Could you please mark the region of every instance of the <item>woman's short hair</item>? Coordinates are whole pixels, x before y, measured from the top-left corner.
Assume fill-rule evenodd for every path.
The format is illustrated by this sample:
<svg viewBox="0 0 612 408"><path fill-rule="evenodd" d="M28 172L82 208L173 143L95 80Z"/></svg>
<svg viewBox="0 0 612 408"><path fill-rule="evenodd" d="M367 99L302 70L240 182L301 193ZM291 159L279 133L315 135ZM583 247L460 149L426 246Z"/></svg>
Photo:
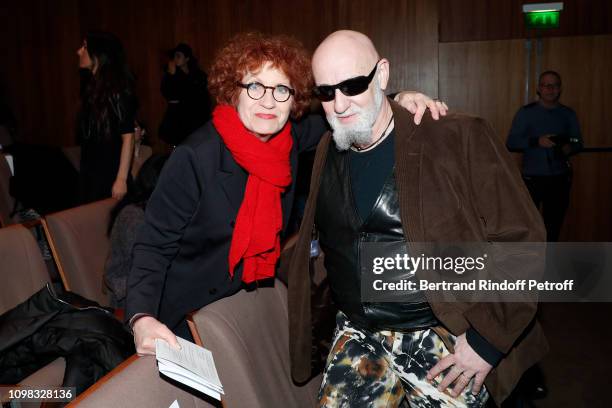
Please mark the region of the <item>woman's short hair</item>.
<svg viewBox="0 0 612 408"><path fill-rule="evenodd" d="M309 54L302 44L294 38L282 35L267 35L257 32L249 32L234 36L218 53L211 68L209 78L209 91L218 104L225 104L236 105L238 96L242 89L236 86L236 82L240 82L247 72L256 73L263 67L266 62L271 62L273 67L282 71L288 78L291 86L295 91L294 100L291 112L292 117L298 118L309 108L313 83L310 58Z"/></svg>

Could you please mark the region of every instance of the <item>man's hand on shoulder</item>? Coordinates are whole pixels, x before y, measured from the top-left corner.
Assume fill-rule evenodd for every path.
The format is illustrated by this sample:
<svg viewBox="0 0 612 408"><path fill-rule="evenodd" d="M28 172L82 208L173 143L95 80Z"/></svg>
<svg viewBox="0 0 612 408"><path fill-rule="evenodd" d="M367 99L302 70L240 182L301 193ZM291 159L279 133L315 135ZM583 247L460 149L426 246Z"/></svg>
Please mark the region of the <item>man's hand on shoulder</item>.
<svg viewBox="0 0 612 408"><path fill-rule="evenodd" d="M404 91L398 93L393 99L410 112L414 114L414 123L419 125L426 110L428 107L433 119L438 120L440 116L446 116L448 109L448 107L443 101L435 100L424 94L413 91Z"/></svg>
<svg viewBox="0 0 612 408"><path fill-rule="evenodd" d="M454 354L450 354L440 360L434 367L430 369L427 375L427 379L431 381L447 369L450 368L437 387L439 391L443 392L454 382L455 384L450 394L455 397L462 393L465 388L473 378L474 381L470 390L475 396L479 393L486 377L493 367L478 355L467 342L465 333L457 337Z"/></svg>

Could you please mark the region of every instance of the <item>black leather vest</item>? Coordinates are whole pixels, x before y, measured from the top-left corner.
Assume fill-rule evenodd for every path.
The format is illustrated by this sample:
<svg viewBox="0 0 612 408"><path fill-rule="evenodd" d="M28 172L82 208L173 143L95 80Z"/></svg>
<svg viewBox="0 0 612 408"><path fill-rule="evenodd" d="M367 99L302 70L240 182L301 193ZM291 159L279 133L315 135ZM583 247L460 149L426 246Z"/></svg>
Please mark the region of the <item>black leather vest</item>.
<svg viewBox="0 0 612 408"><path fill-rule="evenodd" d="M339 309L347 315L351 321L369 329L382 330L403 330L429 327L439 324L422 292L416 291L410 294L411 301L406 303L396 302L361 302L360 250L362 242L405 242L404 232L402 226L394 172L388 177L372 210L367 219L362 221L358 213L350 185L349 154L345 152L340 152L331 144L322 175L316 210L315 222L319 237L319 243L325 254L325 265L332 292L333 299ZM405 278L415 280L415 276L407 273Z"/></svg>

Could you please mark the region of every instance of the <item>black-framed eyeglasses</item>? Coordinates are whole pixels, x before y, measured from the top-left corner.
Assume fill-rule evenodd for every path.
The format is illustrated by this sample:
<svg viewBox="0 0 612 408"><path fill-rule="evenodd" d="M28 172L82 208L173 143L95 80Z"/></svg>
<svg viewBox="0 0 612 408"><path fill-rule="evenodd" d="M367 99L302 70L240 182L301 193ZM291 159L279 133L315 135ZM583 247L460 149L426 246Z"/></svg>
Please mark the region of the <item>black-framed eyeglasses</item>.
<svg viewBox="0 0 612 408"><path fill-rule="evenodd" d="M371 72L366 76L358 76L343 81L335 85L324 85L316 86L313 90L314 93L321 101L326 102L333 100L335 97L335 90L338 89L346 96L353 96L358 95L366 91L373 78L379 63L382 59L375 64L375 65Z"/></svg>
<svg viewBox="0 0 612 408"><path fill-rule="evenodd" d="M264 96L268 89L272 90L272 95L274 99L278 102L284 102L288 100L291 96L295 94L294 90L284 85L278 85L274 87L264 85L258 82L253 82L245 84L238 82L237 83L238 86L247 90L247 95L251 98L255 100L259 100Z"/></svg>

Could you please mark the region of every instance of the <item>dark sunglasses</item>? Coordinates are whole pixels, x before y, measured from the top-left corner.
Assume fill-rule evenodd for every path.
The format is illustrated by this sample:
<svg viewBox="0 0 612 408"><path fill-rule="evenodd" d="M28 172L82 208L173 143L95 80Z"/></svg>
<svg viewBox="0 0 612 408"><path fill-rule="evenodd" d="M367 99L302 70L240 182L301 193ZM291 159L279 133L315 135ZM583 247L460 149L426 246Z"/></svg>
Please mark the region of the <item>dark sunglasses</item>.
<svg viewBox="0 0 612 408"><path fill-rule="evenodd" d="M358 95L366 91L373 78L378 66L379 60L375 65L369 75L350 78L335 85L324 85L316 86L313 90L314 93L321 101L326 102L333 100L335 97L335 90L338 89L346 96L353 96Z"/></svg>

